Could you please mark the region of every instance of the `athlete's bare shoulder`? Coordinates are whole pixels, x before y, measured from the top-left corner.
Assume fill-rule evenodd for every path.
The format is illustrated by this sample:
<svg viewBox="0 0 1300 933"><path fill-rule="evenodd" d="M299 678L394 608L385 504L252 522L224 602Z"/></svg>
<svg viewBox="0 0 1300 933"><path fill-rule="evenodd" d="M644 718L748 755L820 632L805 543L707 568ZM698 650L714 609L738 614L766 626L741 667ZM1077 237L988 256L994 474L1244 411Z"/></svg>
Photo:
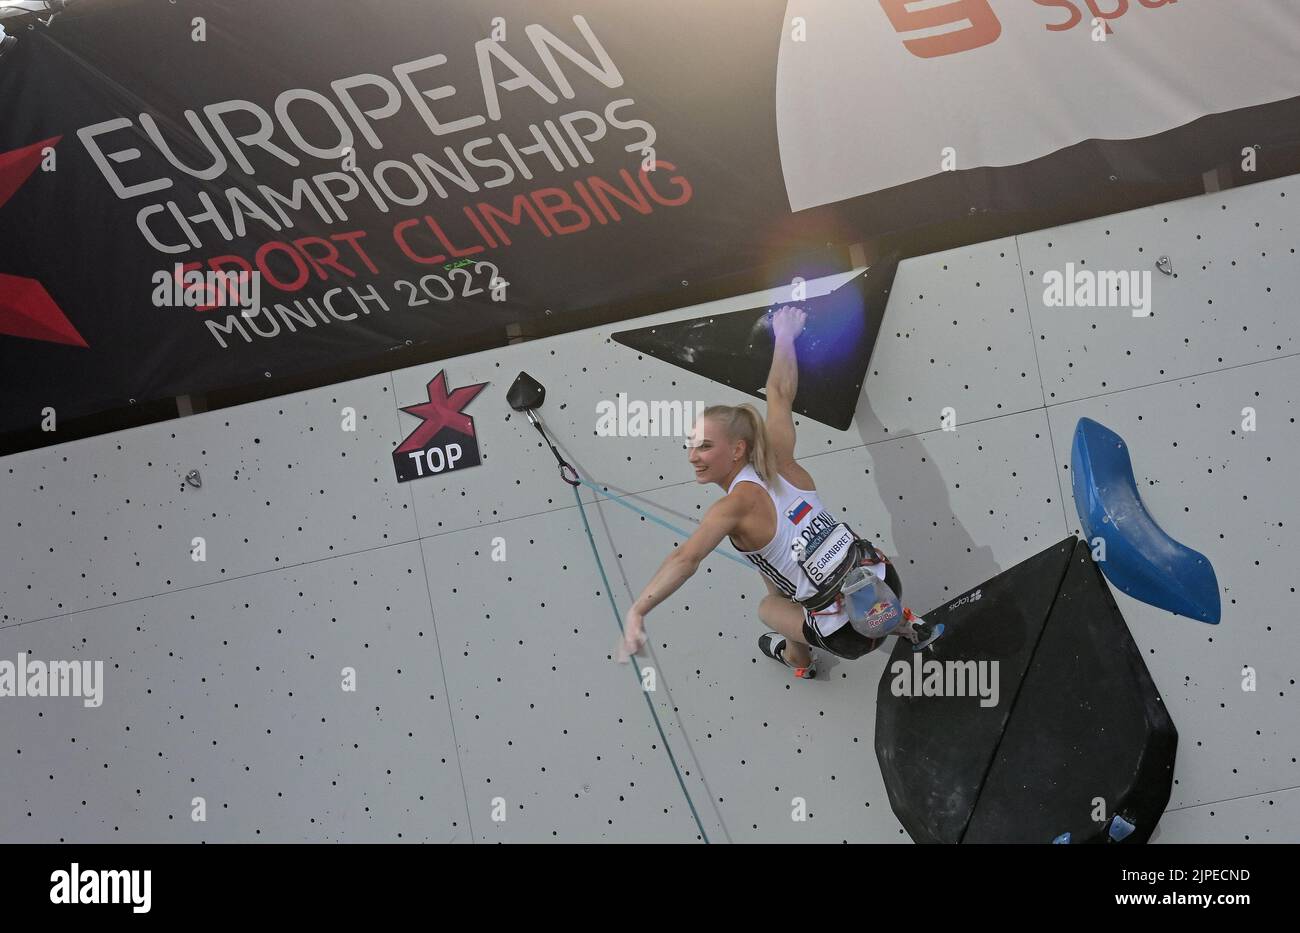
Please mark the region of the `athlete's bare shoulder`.
<svg viewBox="0 0 1300 933"><path fill-rule="evenodd" d="M767 498L767 492L756 483L751 481L743 481L736 484L732 491L723 497L723 498L747 507L753 503Z"/></svg>
<svg viewBox="0 0 1300 933"><path fill-rule="evenodd" d="M796 460L788 460L780 469L781 476L796 488L809 491L816 491L813 479L809 473Z"/></svg>

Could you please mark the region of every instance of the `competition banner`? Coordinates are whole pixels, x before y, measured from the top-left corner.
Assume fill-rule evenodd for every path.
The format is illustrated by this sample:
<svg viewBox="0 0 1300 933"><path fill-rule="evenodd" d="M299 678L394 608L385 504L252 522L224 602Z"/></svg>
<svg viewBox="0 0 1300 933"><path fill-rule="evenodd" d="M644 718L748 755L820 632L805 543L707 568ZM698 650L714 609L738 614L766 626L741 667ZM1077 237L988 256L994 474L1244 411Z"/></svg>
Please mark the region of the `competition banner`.
<svg viewBox="0 0 1300 933"><path fill-rule="evenodd" d="M1249 147L1300 137L1300 8L1287 0L1224 4L1176 0L683 0L498 0L74 0L49 25L9 26L0 69L0 432L35 430L51 408L64 418L361 363L381 372L387 351L414 346L428 359L503 345L507 332L559 332L634 301L657 312L695 302L710 281L744 272L788 279L829 273L802 260L820 250L973 213L1041 207L1120 177L1128 181L1192 177ZM1189 67L1217 56L1232 67Z"/></svg>

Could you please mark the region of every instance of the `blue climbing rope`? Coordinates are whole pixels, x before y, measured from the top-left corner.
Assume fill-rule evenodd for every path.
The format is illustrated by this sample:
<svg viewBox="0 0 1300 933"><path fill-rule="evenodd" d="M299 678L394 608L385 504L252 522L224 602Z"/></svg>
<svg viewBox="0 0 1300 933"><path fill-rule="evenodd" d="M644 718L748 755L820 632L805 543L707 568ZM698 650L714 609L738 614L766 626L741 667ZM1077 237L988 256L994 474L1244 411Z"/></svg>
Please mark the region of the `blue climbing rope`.
<svg viewBox="0 0 1300 933"><path fill-rule="evenodd" d="M591 556L595 556L595 565L601 574L601 581L604 585L604 591L610 600L610 608L614 610L614 620L619 628L619 633L623 635L623 618L614 600L614 590L610 585L610 580L604 572L604 564L601 558L601 553L595 545L595 538L591 531L591 526L586 518L586 510L582 505L582 497L577 490L577 483L588 487L614 502L624 505L671 531L675 531L683 538L689 538L690 534L646 512L632 504L623 502L623 496L610 495L600 487L577 476L575 469L576 483L569 483L573 488L573 497L576 501L578 514L582 516L582 528L586 528L586 538L591 545ZM659 720L659 712L644 689L640 692L645 699L655 726L659 731L659 738L672 764L672 771L677 775L677 782L680 786L699 832L699 836L707 843L708 835L695 807L695 802L690 797L690 791L686 789L686 781L681 776L681 770L663 729L663 724ZM722 550L723 557L730 557L743 567L750 567L743 560ZM637 679L637 686L641 687L641 673L633 663L631 675Z"/></svg>
<svg viewBox="0 0 1300 933"><path fill-rule="evenodd" d="M649 709L673 768L703 841L708 845L709 839L683 778L682 774L665 734L656 709L647 692L641 686L641 675L636 665L632 664L631 669ZM615 603L611 587L603 566L576 484L571 484L587 536L602 579L603 584L621 634L624 632L622 617ZM580 478L578 482L600 491L596 486Z"/></svg>
<svg viewBox="0 0 1300 933"><path fill-rule="evenodd" d="M682 538L690 538L690 533L671 524L629 503L622 501L624 497L611 495L592 483L579 477L577 482L588 487L609 499L632 510L658 524L674 532ZM726 551L714 551L722 556L726 557L747 568L752 568L753 565L737 556Z"/></svg>
<svg viewBox="0 0 1300 933"><path fill-rule="evenodd" d="M518 398L514 398L517 390L513 386L507 399L514 410L525 412L555 457L562 480L573 488L576 503L612 610L621 635L625 634L622 617L614 600L613 593L588 521L578 487L584 485L685 538L689 537L688 533L628 503L622 501L622 497L610 495L595 484L580 478L572 465L566 462L545 431L533 408L543 402L545 393L542 387L522 372L514 385L522 387ZM634 664L631 669L646 702L702 840L708 845L709 839L665 734L657 711L648 694L641 685L641 674ZM747 567L748 563L733 555L721 552L725 556Z"/></svg>

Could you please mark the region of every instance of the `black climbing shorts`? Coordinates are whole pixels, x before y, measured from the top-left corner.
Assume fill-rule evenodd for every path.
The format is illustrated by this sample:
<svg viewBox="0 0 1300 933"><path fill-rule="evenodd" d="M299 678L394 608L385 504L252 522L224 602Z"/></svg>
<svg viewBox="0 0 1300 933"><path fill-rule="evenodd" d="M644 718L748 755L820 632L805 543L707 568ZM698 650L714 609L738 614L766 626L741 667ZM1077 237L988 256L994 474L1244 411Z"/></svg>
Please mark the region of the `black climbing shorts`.
<svg viewBox="0 0 1300 933"><path fill-rule="evenodd" d="M815 626L810 613L805 608L805 619L802 630L805 641L811 646L817 647L839 657L849 660L854 660L876 649L889 636L873 639L863 636L847 622L828 636L822 636ZM892 563L887 562L884 581L901 600L902 595L900 579Z"/></svg>

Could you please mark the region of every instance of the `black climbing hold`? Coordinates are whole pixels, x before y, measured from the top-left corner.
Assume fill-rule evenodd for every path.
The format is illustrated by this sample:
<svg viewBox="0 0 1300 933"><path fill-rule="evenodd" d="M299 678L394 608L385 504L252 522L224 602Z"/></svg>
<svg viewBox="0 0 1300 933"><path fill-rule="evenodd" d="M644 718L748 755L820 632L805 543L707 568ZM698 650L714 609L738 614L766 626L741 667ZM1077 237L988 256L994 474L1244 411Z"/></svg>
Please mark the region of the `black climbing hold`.
<svg viewBox="0 0 1300 933"><path fill-rule="evenodd" d="M1008 570L937 609L923 614L928 621L945 623L945 635L922 655L913 655L908 645L897 644L878 689L875 746L891 804L903 825L917 842L959 842L979 797L982 784L1007 723L1016 685L1021 682L1067 569L1073 548L1073 537ZM998 664L998 704L985 707L977 696L894 696L898 662L909 668L958 660ZM1040 841L1061 833L1061 825L1037 836Z"/></svg>
<svg viewBox="0 0 1300 933"><path fill-rule="evenodd" d="M871 267L826 295L729 313L673 322L611 334L618 343L762 400L772 357L770 311L783 304L793 304L807 311L805 330L795 343L799 364L799 388L792 408L798 413L843 431L851 427L900 256L896 251L875 261Z"/></svg>
<svg viewBox="0 0 1300 933"><path fill-rule="evenodd" d="M1099 843L1117 833L1127 842L1147 842L1169 801L1178 733L1085 541L1068 538L925 616L949 627L924 663L999 662L996 705L982 706L981 696L896 696L894 662L918 663L898 645L881 681L877 707L876 750L894 813L917 842L1039 842L1068 835L1071 843ZM1106 812L1127 814L1108 823L1094 820L1099 797Z"/></svg>
<svg viewBox="0 0 1300 933"><path fill-rule="evenodd" d="M510 387L507 393L507 401L511 408L517 411L524 411L541 407L545 398L545 390L543 386L526 373L521 371Z"/></svg>

